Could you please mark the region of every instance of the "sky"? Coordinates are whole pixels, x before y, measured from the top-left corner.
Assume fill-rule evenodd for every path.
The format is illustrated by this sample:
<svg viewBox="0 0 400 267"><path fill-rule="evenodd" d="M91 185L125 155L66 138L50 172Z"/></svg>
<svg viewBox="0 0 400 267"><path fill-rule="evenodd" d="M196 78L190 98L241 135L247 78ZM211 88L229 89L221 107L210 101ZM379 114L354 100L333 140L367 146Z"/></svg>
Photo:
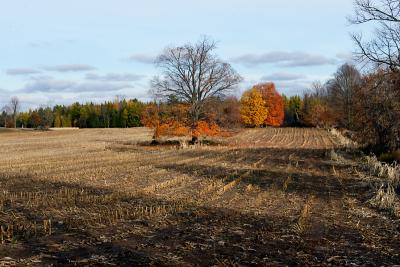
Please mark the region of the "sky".
<svg viewBox="0 0 400 267"><path fill-rule="evenodd" d="M148 101L152 97L148 94L151 78L159 72L152 62L166 47L197 42L203 35L217 41L218 46L215 52L222 60L229 62L244 79L236 91L237 95L255 84L263 82L275 82L280 93L288 95L302 94L316 80L328 80L340 65L350 60L354 46L349 34L355 30L346 19L353 11L352 0L207 0L195 1L173 0L148 0L144 1L128 0L14 0L2 1L0 12L0 109L13 96L18 96L24 109L59 104L70 104L74 102L100 102L120 96Z"/></svg>

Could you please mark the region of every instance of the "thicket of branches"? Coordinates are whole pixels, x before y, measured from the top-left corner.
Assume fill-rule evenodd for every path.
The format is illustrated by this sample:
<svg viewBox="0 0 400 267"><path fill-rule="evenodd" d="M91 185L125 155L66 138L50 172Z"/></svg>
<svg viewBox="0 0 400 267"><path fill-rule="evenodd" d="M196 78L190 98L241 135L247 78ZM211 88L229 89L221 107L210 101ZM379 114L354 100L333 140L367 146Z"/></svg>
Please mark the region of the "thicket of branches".
<svg viewBox="0 0 400 267"><path fill-rule="evenodd" d="M339 68L333 78L324 84L318 84L314 86L313 90L305 94L302 99L292 100L292 103L288 103L286 111L288 122L295 123L306 126L335 127L345 130L349 136L365 146L367 150L379 154L385 152L394 152L400 148L400 73L392 71L388 69L380 69L364 75L361 75L354 66L346 64ZM292 114L295 114L294 119Z"/></svg>

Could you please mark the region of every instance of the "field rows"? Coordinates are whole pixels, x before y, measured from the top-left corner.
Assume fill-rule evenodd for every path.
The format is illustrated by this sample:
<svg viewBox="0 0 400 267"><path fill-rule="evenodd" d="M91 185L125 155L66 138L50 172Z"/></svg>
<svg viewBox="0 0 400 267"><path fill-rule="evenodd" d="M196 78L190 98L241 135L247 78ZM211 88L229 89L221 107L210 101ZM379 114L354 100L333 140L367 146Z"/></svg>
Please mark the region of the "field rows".
<svg viewBox="0 0 400 267"><path fill-rule="evenodd" d="M151 131L143 129L112 130L108 129L49 132L2 133L0 137L0 185L0 224L3 228L3 240L0 244L0 258L9 257L21 264L64 264L87 265L112 264L120 266L145 265L226 265L235 264L282 265L299 264L330 265L334 256L334 265L358 264L362 262L389 264L399 260L399 255L392 252L400 245L392 237L399 233L392 221L366 206L362 200L367 189L353 174L354 165L334 163L327 156L329 149L335 147L335 140L323 129L248 129L224 140L225 146L180 149L173 147L148 147L135 144L151 139ZM379 239L375 238L383 229L389 234ZM381 247L380 252L370 247ZM297 254L300 247L303 254Z"/></svg>
<svg viewBox="0 0 400 267"><path fill-rule="evenodd" d="M319 130L306 128L269 128L268 130L260 129L247 130L232 138L235 144L245 146L245 145L259 147L282 148L296 148L313 149L327 149L334 148L336 143L330 135L326 134L326 131L322 129Z"/></svg>

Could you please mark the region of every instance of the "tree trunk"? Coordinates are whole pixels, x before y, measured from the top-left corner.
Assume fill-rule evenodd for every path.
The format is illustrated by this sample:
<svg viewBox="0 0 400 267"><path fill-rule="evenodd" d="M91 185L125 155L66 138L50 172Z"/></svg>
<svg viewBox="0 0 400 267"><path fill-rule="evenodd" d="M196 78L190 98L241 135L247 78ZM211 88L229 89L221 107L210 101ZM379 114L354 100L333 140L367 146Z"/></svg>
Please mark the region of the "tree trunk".
<svg viewBox="0 0 400 267"><path fill-rule="evenodd" d="M193 144L199 143L198 142L198 136L197 136L194 134L197 127L198 121L199 123L201 109L199 104L197 103L196 103L192 105L191 115L192 123L191 127L192 133L192 139L190 143Z"/></svg>
<svg viewBox="0 0 400 267"><path fill-rule="evenodd" d="M197 136L192 135L192 141L191 139L190 144L192 144L193 145L198 143L199 141Z"/></svg>

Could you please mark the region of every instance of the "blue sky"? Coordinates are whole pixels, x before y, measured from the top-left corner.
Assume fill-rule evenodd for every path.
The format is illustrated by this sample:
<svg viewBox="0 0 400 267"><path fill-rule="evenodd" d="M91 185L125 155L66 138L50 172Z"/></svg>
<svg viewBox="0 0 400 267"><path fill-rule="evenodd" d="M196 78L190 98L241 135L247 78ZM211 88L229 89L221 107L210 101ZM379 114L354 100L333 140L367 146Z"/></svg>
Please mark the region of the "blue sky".
<svg viewBox="0 0 400 267"><path fill-rule="evenodd" d="M218 42L217 55L229 63L245 78L237 94L254 84L266 81L276 82L279 92L291 95L300 94L315 80L327 80L339 65L349 60L354 46L348 34L356 29L348 25L346 17L353 13L352 0L246 0L210 0L194 1L172 0L167 1L157 0L138 1L134 0L14 0L3 1L0 10L0 31L2 35L0 46L0 107L6 103L11 96L19 96L24 108L66 103L91 101L98 102L113 98L117 95L148 100L149 81L157 72L151 62L166 46L196 41L205 34Z"/></svg>

